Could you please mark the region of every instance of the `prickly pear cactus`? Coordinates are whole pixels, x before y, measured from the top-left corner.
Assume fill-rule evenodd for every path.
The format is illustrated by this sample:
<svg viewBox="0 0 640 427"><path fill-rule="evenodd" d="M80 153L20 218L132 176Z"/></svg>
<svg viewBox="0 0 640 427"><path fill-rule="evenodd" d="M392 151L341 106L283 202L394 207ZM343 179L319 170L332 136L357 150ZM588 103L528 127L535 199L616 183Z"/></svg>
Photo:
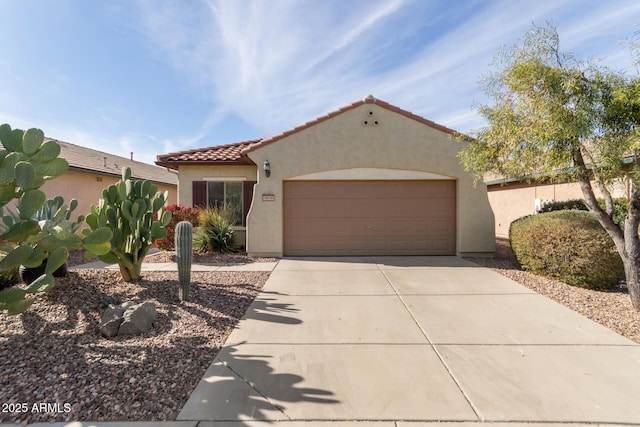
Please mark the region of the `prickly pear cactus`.
<svg viewBox="0 0 640 427"><path fill-rule="evenodd" d="M91 205L91 212L86 218L86 222L93 231L101 227L108 227L113 233L110 252L99 257L102 261L111 264L118 264L123 280L133 282L141 279L141 267L144 259L155 240L166 236L167 232L165 227L171 219L171 211L162 212L162 208L165 204L168 196L167 192L159 192L157 188L151 181L143 180L131 180L131 168L125 167L122 171L122 180L104 189L98 205Z"/></svg>
<svg viewBox="0 0 640 427"><path fill-rule="evenodd" d="M175 240L176 260L178 268L180 287L180 301L188 301L189 297L191 268L193 252L193 247L192 226L190 222L186 221L181 221L176 225L175 232Z"/></svg>
<svg viewBox="0 0 640 427"><path fill-rule="evenodd" d="M46 196L39 188L47 181L53 179L67 171L68 165L67 161L58 157L61 149L53 139L45 141L43 132L39 129L19 130L5 124L0 127L0 218L0 275L13 271L21 266L36 267L46 262L45 272L29 285L26 289L10 288L0 291L0 311L7 311L9 315L19 314L28 308L34 301L27 295L47 290L54 285L53 272L66 262L70 245L60 239L70 237L62 227L50 228L44 227L34 218L46 203ZM70 239L80 247L86 242L98 253L108 249L109 230L97 230L97 233L88 233L85 239ZM11 212L7 204L15 205L16 212Z"/></svg>

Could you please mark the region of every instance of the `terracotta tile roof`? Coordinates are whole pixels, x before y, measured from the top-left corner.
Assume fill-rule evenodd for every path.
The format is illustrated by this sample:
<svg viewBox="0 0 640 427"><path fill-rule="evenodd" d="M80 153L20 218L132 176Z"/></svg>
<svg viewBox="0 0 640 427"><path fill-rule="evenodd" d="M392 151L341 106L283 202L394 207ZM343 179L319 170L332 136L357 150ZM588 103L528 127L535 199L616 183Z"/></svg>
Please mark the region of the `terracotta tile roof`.
<svg viewBox="0 0 640 427"><path fill-rule="evenodd" d="M453 130L405 110L399 108L370 95L365 98L355 102L289 130L268 138L203 148L160 155L157 158L156 164L175 169L181 164L253 164L246 154L262 146L272 143L320 123L365 104L373 104L404 116L446 133L453 134L459 134ZM468 138L463 135L459 135L464 138Z"/></svg>
<svg viewBox="0 0 640 427"><path fill-rule="evenodd" d="M156 164L158 165L176 169L177 165L194 164L252 164L251 160L243 156L244 151L250 149L254 146L259 145L262 140L258 139L235 143L170 153L157 156Z"/></svg>
<svg viewBox="0 0 640 427"><path fill-rule="evenodd" d="M69 164L71 170L90 172L117 177L121 176L122 167L126 166L130 167L134 178L150 180L156 183L173 185L177 185L177 174L160 167L137 161L133 161L128 158L118 156L51 138L45 138L48 140L52 139L57 142L61 149L60 157L66 159Z"/></svg>

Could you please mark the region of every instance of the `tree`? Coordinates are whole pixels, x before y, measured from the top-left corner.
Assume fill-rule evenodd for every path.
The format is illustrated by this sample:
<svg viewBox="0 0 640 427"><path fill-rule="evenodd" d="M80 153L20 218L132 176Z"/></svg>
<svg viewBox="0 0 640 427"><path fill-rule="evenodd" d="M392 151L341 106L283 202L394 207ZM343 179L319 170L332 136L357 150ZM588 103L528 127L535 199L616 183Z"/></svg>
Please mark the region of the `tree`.
<svg viewBox="0 0 640 427"><path fill-rule="evenodd" d="M494 64L495 70L482 80L486 94L493 100L490 104L482 105L477 109L489 124L473 134L477 140L460 153L461 162L479 181L488 173L517 178L538 179L561 178L579 182L587 207L611 237L623 261L630 298L635 309L640 311L640 240L638 234L640 219L640 134L637 127L640 122L640 80L608 69L591 61L578 60L573 55L560 50L558 32L549 24L540 27L534 25L523 37L518 45L498 52ZM612 187L624 180L629 183L628 213L623 224L615 223ZM600 208L593 188L598 189L604 198L605 206Z"/></svg>

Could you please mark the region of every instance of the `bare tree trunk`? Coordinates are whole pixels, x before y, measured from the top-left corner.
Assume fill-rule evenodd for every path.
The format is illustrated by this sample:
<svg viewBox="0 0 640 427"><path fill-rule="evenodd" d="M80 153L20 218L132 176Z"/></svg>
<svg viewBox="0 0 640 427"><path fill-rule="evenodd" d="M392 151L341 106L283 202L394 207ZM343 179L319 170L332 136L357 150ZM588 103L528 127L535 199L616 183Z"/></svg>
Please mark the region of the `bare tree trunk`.
<svg viewBox="0 0 640 427"><path fill-rule="evenodd" d="M627 285L632 304L635 309L640 311L640 238L638 234L638 229L640 225L640 189L632 179L631 186L630 197L627 216L625 219L625 227L624 231L625 243L625 256L622 256L623 262L625 266L625 272Z"/></svg>
<svg viewBox="0 0 640 427"><path fill-rule="evenodd" d="M585 203L590 211L600 223L611 238L623 262L628 290L631 302L635 310L640 311L640 239L638 233L638 229L640 225L640 190L633 180L631 186L631 193L628 208L628 212L625 222L624 233L620 226L613 221L613 202L609 192L605 192L606 211L601 208L597 201L584 160L579 150L574 150L574 165L579 169L578 181L585 199Z"/></svg>
<svg viewBox="0 0 640 427"><path fill-rule="evenodd" d="M573 154L574 164L579 171L577 178L582 192L585 199L585 203L590 212L592 213L611 237L616 248L624 261L625 257L625 237L620 226L614 222L612 216L600 207L591 184L591 178L585 164L580 150L576 149Z"/></svg>

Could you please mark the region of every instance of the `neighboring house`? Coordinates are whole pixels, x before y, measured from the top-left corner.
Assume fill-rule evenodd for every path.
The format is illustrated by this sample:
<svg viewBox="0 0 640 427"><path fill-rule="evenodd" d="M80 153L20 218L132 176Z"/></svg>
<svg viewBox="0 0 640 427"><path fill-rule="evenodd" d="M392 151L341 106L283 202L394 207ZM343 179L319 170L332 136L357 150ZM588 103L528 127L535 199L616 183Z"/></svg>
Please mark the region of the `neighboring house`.
<svg viewBox="0 0 640 427"><path fill-rule="evenodd" d="M555 201L563 201L575 199L585 199L578 182L555 181L551 179L540 182L528 182L523 180L509 179L490 179L485 182L490 203L495 215L495 235L501 237L508 237L510 224L515 220L524 216L535 214L545 203ZM615 186L612 196L616 198L627 198L629 189L627 183L622 182ZM596 197L600 198L601 194L598 190L596 184L592 182Z"/></svg>
<svg viewBox="0 0 640 427"><path fill-rule="evenodd" d="M136 161L126 158L83 147L63 141L55 140L61 148L60 157L65 159L69 164L69 170L62 175L45 183L41 188L49 198L59 195L63 197L67 205L72 198L78 199L78 206L73 213L74 218L79 215L87 215L90 211L91 204L97 204L102 195L103 189L120 180L123 167L127 166L131 168L133 178L150 180L157 186L160 191L169 191L168 204L173 204L177 202L177 177L176 173L160 167Z"/></svg>
<svg viewBox="0 0 640 427"><path fill-rule="evenodd" d="M179 170L178 198L180 205L201 206L227 203L242 204L238 226L249 255L294 256L337 255L490 255L495 249L494 220L484 184L474 186L472 178L459 163L457 153L467 144L452 137L452 130L370 96L345 107L278 135L265 139L159 155L155 164Z"/></svg>

